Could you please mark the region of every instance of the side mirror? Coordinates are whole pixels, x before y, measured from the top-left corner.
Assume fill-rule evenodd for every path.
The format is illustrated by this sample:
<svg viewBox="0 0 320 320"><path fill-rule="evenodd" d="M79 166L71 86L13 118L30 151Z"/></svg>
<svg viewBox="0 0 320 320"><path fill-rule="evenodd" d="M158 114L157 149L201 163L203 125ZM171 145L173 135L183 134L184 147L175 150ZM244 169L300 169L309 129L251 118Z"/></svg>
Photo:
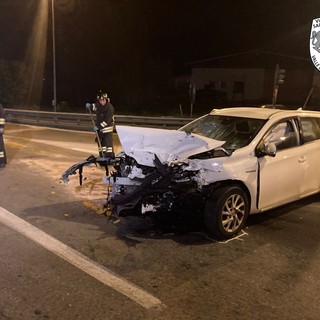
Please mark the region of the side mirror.
<svg viewBox="0 0 320 320"><path fill-rule="evenodd" d="M264 153L269 156L274 157L276 156L277 149L275 143L267 143L264 147Z"/></svg>
<svg viewBox="0 0 320 320"><path fill-rule="evenodd" d="M263 144L263 142L261 142L258 147L257 149L257 153L256 153L258 157L265 156L265 155L273 157L277 156L276 155L277 149L275 143L269 143Z"/></svg>

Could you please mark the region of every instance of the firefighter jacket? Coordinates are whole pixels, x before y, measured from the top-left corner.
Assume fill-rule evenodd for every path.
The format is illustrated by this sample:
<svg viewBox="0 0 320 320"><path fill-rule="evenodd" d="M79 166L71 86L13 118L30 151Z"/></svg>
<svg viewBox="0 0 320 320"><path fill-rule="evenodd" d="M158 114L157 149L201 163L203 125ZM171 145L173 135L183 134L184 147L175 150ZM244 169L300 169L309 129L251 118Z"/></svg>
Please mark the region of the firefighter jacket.
<svg viewBox="0 0 320 320"><path fill-rule="evenodd" d="M100 105L98 101L97 103L93 104L93 110L96 114L96 125L101 133L111 133L113 132L114 122L114 109L113 105L109 102L104 105Z"/></svg>

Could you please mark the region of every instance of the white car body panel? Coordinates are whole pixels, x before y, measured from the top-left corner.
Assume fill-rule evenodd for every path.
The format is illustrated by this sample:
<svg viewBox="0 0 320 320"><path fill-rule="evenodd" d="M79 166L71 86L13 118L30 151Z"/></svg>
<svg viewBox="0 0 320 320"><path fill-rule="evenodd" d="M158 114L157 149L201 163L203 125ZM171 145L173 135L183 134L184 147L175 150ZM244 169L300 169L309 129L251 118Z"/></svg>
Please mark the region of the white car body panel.
<svg viewBox="0 0 320 320"><path fill-rule="evenodd" d="M240 181L244 183L248 189L251 197L251 212L254 213L258 212L256 205L258 166L257 157L250 155L248 147L241 150L235 151L230 157L226 157L202 160L194 159L189 161L189 166L184 169L193 171L200 170L196 176L195 181L197 181L198 185L202 187L216 182L229 180Z"/></svg>
<svg viewBox="0 0 320 320"><path fill-rule="evenodd" d="M259 159L260 165L260 193L259 206L260 210L267 210L275 206L279 206L299 198L300 190L300 184L304 182L305 170L299 161L301 158L301 151L299 147L295 148L287 149L280 151L278 151L275 157L263 157Z"/></svg>
<svg viewBox="0 0 320 320"><path fill-rule="evenodd" d="M139 127L117 126L116 128L120 141L125 153L135 159L140 164L153 167L154 156L156 154L161 162L171 164L169 163L185 162L189 156L203 152L212 150L219 147L224 144L224 141L215 140L194 134L188 134L182 131Z"/></svg>
<svg viewBox="0 0 320 320"><path fill-rule="evenodd" d="M304 167L305 171L305 182L301 188L300 192L307 195L314 192L314 190L320 189L320 169L314 170L314 168L319 168L320 154L320 140L316 140L301 146L302 151L301 155L300 164Z"/></svg>

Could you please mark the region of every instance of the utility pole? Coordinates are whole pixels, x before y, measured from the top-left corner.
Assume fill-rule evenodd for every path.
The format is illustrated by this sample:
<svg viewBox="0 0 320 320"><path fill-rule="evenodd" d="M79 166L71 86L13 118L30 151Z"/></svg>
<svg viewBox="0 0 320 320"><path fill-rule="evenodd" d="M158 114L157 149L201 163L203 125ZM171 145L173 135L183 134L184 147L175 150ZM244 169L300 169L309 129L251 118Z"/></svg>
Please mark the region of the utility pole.
<svg viewBox="0 0 320 320"><path fill-rule="evenodd" d="M194 116L193 115L193 111L195 100L196 92L196 88L195 84L190 83L189 88L190 104L190 117Z"/></svg>
<svg viewBox="0 0 320 320"><path fill-rule="evenodd" d="M52 37L53 55L53 99L52 103L54 111L55 112L57 112L57 99L56 80L56 57L55 38L55 23L54 4L54 0L52 0Z"/></svg>
<svg viewBox="0 0 320 320"><path fill-rule="evenodd" d="M279 65L276 65L275 71L274 84L273 91L273 95L272 104L274 109L276 104L280 84L283 84L284 82L284 81L286 70L279 67Z"/></svg>

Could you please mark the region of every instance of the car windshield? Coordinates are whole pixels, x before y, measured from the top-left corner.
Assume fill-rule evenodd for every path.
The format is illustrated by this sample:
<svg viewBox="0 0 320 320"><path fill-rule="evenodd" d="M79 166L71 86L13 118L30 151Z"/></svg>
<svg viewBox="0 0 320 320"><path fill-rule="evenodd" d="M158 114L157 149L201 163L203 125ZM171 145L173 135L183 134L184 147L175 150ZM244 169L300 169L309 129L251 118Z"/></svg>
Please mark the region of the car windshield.
<svg viewBox="0 0 320 320"><path fill-rule="evenodd" d="M180 129L188 133L193 133L217 140L226 141L222 147L227 150L232 152L249 144L263 125L266 120L230 116L212 115L207 115L188 124Z"/></svg>

